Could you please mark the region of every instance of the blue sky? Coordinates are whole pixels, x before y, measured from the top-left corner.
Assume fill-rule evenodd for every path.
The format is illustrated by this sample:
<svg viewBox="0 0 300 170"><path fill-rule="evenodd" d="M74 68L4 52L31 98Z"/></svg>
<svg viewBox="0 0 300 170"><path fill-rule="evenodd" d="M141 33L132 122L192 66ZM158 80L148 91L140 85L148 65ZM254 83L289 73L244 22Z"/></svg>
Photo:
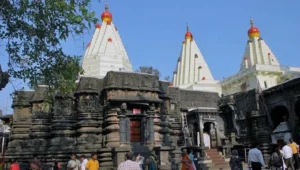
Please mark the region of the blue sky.
<svg viewBox="0 0 300 170"><path fill-rule="evenodd" d="M179 1L169 0L130 0L126 1L114 0L107 0L109 4L110 10L113 15L113 22L118 29L134 69L144 65L152 66L160 70L162 77L167 76L172 76L177 60L186 29L187 22L191 31L215 79L222 79L235 73L238 71L247 40L247 31L250 27L249 20L251 16L259 29L262 37L269 46L282 65L291 66L300 66L299 55L300 51L296 50L300 47L299 35L300 27L300 1L260 0L186 0ZM94 31L94 26L84 34L75 38L71 38L62 44L65 50L68 54L83 55L87 43L91 41L91 38ZM6 88L0 91L0 108L5 113L12 113L10 95L13 91L13 87L10 83ZM105 0L92 0L91 10L95 11L99 20L104 8ZM8 59L2 42L0 45L1 63L2 69L6 71ZM14 86L18 88L22 87L22 83L18 81L13 81Z"/></svg>

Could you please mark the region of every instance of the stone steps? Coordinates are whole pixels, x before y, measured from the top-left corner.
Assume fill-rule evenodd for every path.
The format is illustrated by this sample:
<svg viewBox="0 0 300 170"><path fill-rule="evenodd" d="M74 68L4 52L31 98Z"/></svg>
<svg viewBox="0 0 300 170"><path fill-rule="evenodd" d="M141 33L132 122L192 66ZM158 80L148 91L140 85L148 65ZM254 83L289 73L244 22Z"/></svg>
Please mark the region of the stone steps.
<svg viewBox="0 0 300 170"><path fill-rule="evenodd" d="M209 157L212 161L213 166L208 169L211 170L219 170L221 168L224 170L230 169L228 161L227 163L224 158L219 153L217 149L209 149L207 150L206 151L208 157L209 155Z"/></svg>

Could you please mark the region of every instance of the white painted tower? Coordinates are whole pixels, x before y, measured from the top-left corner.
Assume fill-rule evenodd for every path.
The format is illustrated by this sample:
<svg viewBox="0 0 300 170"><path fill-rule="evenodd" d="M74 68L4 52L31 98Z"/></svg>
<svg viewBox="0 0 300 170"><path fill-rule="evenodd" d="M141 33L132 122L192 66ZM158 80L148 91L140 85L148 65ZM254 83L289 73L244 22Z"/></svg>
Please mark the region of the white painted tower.
<svg viewBox="0 0 300 170"><path fill-rule="evenodd" d="M258 88L264 89L272 87L282 82L292 78L296 76L299 76L300 70L299 68L293 67L281 66L278 61L273 52L265 42L260 36L260 32L258 28L254 26L253 20L251 18L250 23L251 25L248 31L248 39L239 72L221 81L222 91L223 94L226 95L232 94L238 92L245 91L253 89Z"/></svg>
<svg viewBox="0 0 300 170"><path fill-rule="evenodd" d="M129 72L133 71L129 58L125 49L118 31L116 27L112 21L112 14L108 11L108 6L106 3L105 10L101 16L102 21L102 25L96 24L95 31L93 35L92 40L88 45L83 59L82 66L84 72L83 76L96 77L101 78L105 76L108 71L129 71Z"/></svg>
<svg viewBox="0 0 300 170"><path fill-rule="evenodd" d="M173 86L175 86L184 89L199 90L203 91L220 92L221 89L218 81L215 81L210 70L208 65L205 60L193 37L192 33L190 32L188 26L185 36L185 40L183 41L181 51L178 60L176 68L173 74Z"/></svg>

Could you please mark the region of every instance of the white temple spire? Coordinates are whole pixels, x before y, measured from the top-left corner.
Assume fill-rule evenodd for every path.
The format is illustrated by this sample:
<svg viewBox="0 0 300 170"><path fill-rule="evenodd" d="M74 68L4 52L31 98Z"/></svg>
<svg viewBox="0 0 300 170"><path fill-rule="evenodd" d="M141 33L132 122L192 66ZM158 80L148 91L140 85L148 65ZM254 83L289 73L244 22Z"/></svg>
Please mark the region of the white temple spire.
<svg viewBox="0 0 300 170"><path fill-rule="evenodd" d="M188 24L185 36L185 40L182 44L182 48L180 54L173 76L173 85L176 86L184 85L200 81L210 80L214 80L214 79L206 62L203 56L194 39L192 34L189 30Z"/></svg>
<svg viewBox="0 0 300 170"><path fill-rule="evenodd" d="M265 42L260 36L260 32L258 28L254 26L254 23L252 18L250 18L250 28L248 31L248 35L249 39L247 42L246 48L244 53L242 62L241 63L240 70L246 69L251 67L257 64L264 65L280 65L277 59L274 54Z"/></svg>
<svg viewBox="0 0 300 170"><path fill-rule="evenodd" d="M84 76L98 77L101 78L105 76L108 71L133 71L129 58L126 51L124 47L120 36L116 27L112 22L112 15L109 10L108 4L105 4L105 11L101 14L102 24L103 25L97 24L96 25L95 31L93 35L92 40L88 45L83 60L82 65L84 72Z"/></svg>

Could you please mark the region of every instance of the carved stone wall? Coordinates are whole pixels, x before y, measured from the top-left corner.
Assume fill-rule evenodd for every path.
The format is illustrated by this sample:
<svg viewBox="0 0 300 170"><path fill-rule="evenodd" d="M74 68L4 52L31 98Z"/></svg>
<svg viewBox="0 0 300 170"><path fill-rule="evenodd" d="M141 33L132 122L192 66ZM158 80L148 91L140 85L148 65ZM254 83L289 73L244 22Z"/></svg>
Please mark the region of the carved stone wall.
<svg viewBox="0 0 300 170"><path fill-rule="evenodd" d="M54 113L51 124L51 136L48 142L49 142L48 147L48 154L53 156L54 157L59 161L63 162L64 165L68 160L70 156L70 151L74 151L74 147L76 146L75 138L76 140L76 131L75 131L77 119L76 114L76 112L74 112L74 101L72 97L63 97L58 94L57 95L55 99L54 108L54 110L53 108Z"/></svg>
<svg viewBox="0 0 300 170"><path fill-rule="evenodd" d="M29 135L31 124L32 117L31 110L31 105L29 102L32 97L34 93L35 92L29 91L25 91L23 92L17 92L14 97L12 106L14 109L13 121L12 124L11 133L8 145L8 149L6 152L6 158L12 158L16 157L20 158L20 161L26 159L26 156L20 157L20 155L26 155L27 142L30 138Z"/></svg>
<svg viewBox="0 0 300 170"><path fill-rule="evenodd" d="M28 148L27 148L29 152L36 154L44 154L48 149L48 142L50 137L51 129L51 120L53 115L52 115L50 111L49 104L44 102L36 102L36 100L33 104L32 114L33 113L31 126L30 131L30 139L27 143Z"/></svg>

